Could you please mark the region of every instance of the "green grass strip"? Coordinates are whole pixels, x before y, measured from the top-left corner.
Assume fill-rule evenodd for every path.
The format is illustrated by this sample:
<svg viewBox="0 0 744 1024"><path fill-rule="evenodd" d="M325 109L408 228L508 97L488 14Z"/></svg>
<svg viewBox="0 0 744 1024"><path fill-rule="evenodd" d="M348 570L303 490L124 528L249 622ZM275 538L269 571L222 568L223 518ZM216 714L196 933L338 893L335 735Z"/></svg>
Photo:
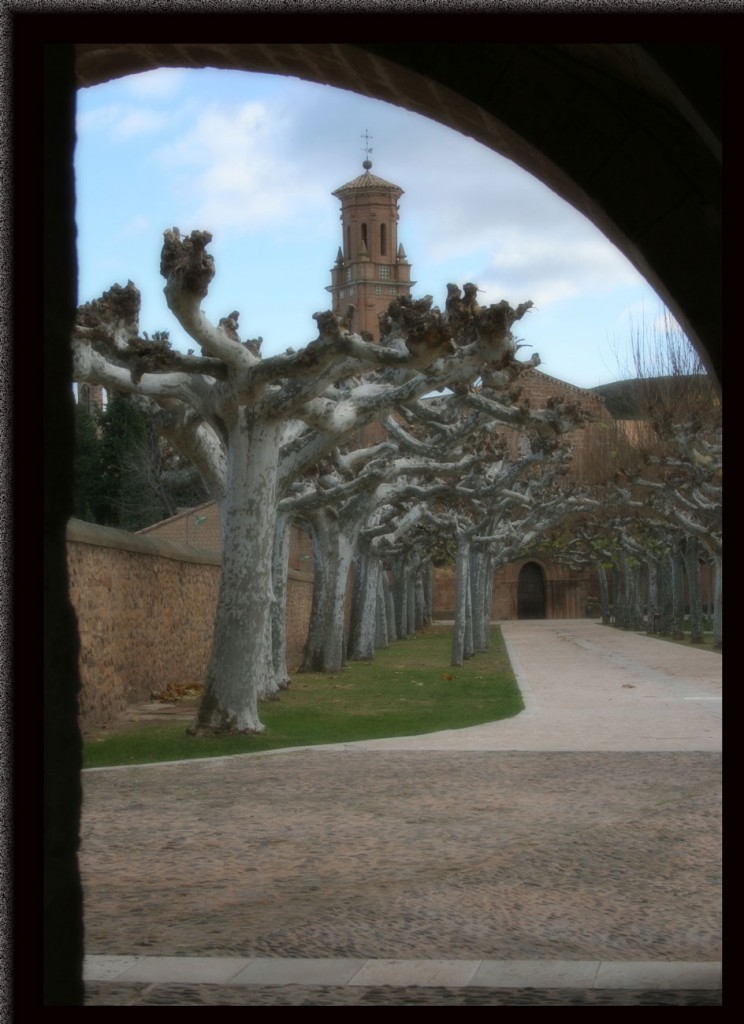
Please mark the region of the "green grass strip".
<svg viewBox="0 0 744 1024"><path fill-rule="evenodd" d="M490 649L477 655L460 668L450 668L451 627L431 627L415 636L378 651L373 662L351 662L336 675L295 673L290 687L276 700L260 704L260 716L267 733L260 735L216 737L188 737L184 721L139 724L84 742L84 768L147 763L260 752L276 749L420 734L466 727L512 717L525 708L498 628L492 629Z"/></svg>

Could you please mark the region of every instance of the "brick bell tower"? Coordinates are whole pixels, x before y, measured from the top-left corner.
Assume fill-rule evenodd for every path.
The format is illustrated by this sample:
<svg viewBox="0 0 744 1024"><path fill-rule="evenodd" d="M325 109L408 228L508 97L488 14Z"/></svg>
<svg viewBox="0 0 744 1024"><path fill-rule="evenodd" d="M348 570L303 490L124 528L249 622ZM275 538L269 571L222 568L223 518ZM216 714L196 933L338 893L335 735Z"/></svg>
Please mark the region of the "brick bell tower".
<svg viewBox="0 0 744 1024"><path fill-rule="evenodd" d="M366 158L363 162L364 173L335 190L332 194L341 200L342 244L339 248L335 264L331 270L332 284L326 288L332 294L332 311L340 316L345 316L350 306L355 306L349 327L356 333L367 334L375 341L380 339L378 318L396 296L410 296L411 287L417 282L410 280L411 267L397 238L398 199L404 193L400 187L370 173L371 169L369 135L364 132Z"/></svg>

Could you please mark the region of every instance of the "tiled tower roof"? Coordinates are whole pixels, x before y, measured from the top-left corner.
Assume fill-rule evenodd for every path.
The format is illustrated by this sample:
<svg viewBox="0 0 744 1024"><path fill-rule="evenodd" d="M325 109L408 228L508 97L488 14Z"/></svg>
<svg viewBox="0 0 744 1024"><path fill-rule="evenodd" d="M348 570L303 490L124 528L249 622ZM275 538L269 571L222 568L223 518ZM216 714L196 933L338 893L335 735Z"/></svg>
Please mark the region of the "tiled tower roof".
<svg viewBox="0 0 744 1024"><path fill-rule="evenodd" d="M347 192L369 189L384 189L393 192L398 196L402 195L404 190L392 183L373 174L367 170L362 174L336 189L332 194L337 197L342 198Z"/></svg>

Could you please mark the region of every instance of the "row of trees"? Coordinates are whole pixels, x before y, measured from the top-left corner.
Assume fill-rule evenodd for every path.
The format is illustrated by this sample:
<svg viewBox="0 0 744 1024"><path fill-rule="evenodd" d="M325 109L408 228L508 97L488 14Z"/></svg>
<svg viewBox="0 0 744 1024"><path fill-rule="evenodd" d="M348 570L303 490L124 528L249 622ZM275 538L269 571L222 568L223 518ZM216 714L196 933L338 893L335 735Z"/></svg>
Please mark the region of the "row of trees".
<svg viewBox="0 0 744 1024"><path fill-rule="evenodd" d="M691 581L701 548L715 561L720 581L720 435L704 383L681 402L679 390L665 402L658 391L636 389L635 432L607 428L593 476L580 489L564 476L569 455L560 439L588 418L577 405L556 399L537 411L519 399L519 374L540 360L518 361L512 327L532 304L478 306L475 285L449 286L444 313L430 299L396 299L381 320L381 344L368 343L330 312L315 314L319 337L301 349L262 359L260 339L241 339L237 311L213 325L200 309L215 271L205 231L184 237L175 229L166 232L161 261L167 305L201 352L176 353L165 334L139 336L139 293L131 282L80 308L73 338L75 377L125 396L147 420L147 437L165 439L180 458L197 469L207 496L220 504L224 555L212 652L194 732L262 732L257 703L287 685L284 628L289 524L300 519L312 533L315 570L313 607L304 668L337 671L347 658L370 658L376 647L409 634L430 615L430 573L435 552L451 552L457 571L453 665L487 645L493 573L498 567L543 544L551 530L554 555L614 572L615 609L629 625L638 623L638 566L645 564L653 590L645 603L650 610L670 588L665 581L683 555ZM344 632L344 601L351 564L355 564L351 633ZM508 456L503 427L522 435L521 456Z"/></svg>
<svg viewBox="0 0 744 1024"><path fill-rule="evenodd" d="M715 646L722 647L722 425L720 400L692 347L676 324L667 316L653 333L641 328L632 333L631 354L636 377L608 388L607 400L616 417L613 424L594 425L587 479L599 504L578 519L567 520L551 539L551 554L577 566L593 566L599 577L603 620L609 623L611 614L619 626L681 637L685 616L689 613L691 642L703 641L705 610L711 622ZM703 608L701 574L704 567L712 577L712 598L707 609Z"/></svg>
<svg viewBox="0 0 744 1024"><path fill-rule="evenodd" d="M290 518L300 516L312 529L316 554L316 595L305 665L330 669L341 665L348 652L343 632L343 596L351 560L357 559L353 655L369 654L373 636L405 635L416 618L416 571L426 564L425 545L432 536L448 537L461 550L457 642L453 657L467 657L481 640L467 636L468 621L482 634L489 564L508 538L514 550L521 534L537 535L567 509L565 491L555 484L555 472L566 458L556 440L584 419L579 408L558 401L534 413L516 400L519 373L540 360L517 361L512 326L532 304L478 306L475 286L449 287L444 313L430 299L393 301L381 325L381 344L367 343L331 313L315 314L319 337L298 351L262 359L260 339L240 339L237 311L213 325L200 309L215 271L205 231L184 237L175 229L166 232L161 261L167 305L202 353L176 353L162 334L151 339L139 333L139 294L131 281L79 309L73 340L75 378L131 396L174 450L197 468L209 496L219 503L222 518L223 564L210 663L194 732L262 731L256 703L287 683L283 652L283 597L286 590L286 537ZM510 462L495 430L499 424L519 429L529 440L529 454ZM384 567L392 568L399 598L392 613L380 581ZM376 444L365 443L363 433L384 422L385 432Z"/></svg>

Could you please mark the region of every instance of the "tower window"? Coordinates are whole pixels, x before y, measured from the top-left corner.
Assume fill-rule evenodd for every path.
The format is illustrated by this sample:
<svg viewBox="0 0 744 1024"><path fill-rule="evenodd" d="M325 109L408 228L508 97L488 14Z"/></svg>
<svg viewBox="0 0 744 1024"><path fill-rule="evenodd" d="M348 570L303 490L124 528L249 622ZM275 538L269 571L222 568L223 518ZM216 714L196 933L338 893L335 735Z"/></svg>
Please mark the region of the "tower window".
<svg viewBox="0 0 744 1024"><path fill-rule="evenodd" d="M387 247L386 228L386 224L380 224L380 254L383 256L387 255Z"/></svg>
<svg viewBox="0 0 744 1024"><path fill-rule="evenodd" d="M391 276L391 270L390 266L378 266L378 278L382 280L389 280Z"/></svg>
<svg viewBox="0 0 744 1024"><path fill-rule="evenodd" d="M375 294L378 295L382 295L383 293L383 287L380 285L376 285L375 288Z"/></svg>
<svg viewBox="0 0 744 1024"><path fill-rule="evenodd" d="M345 270L345 279L347 283L351 282L352 278L352 270L353 269L349 268Z"/></svg>
<svg viewBox="0 0 744 1024"><path fill-rule="evenodd" d="M345 294L345 293L344 289L340 289L339 294L339 298L344 298Z"/></svg>
<svg viewBox="0 0 744 1024"><path fill-rule="evenodd" d="M346 233L346 258L349 259L351 254L351 234L350 227L347 226Z"/></svg>
<svg viewBox="0 0 744 1024"><path fill-rule="evenodd" d="M361 228L361 239L364 246L368 248L367 225L366 223L362 223Z"/></svg>

